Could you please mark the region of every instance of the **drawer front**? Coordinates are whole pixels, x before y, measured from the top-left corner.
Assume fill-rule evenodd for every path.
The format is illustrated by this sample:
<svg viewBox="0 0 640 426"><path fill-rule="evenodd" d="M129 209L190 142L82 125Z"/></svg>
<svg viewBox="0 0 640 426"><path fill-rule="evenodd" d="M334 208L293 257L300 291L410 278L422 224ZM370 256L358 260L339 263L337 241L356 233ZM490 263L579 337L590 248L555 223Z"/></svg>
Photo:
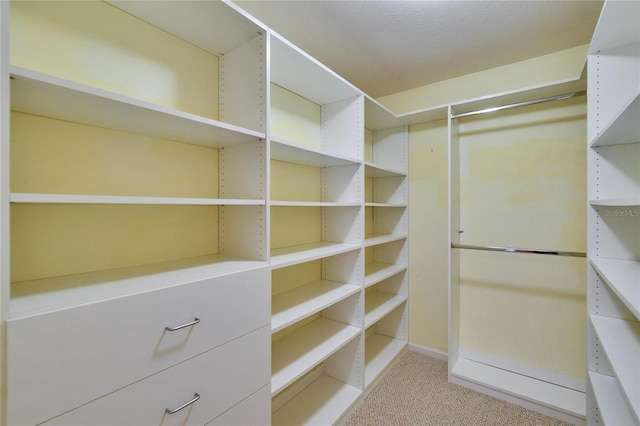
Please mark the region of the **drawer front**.
<svg viewBox="0 0 640 426"><path fill-rule="evenodd" d="M62 426L117 425L203 425L214 419L270 382L270 327L266 326L226 344L140 381L49 421L45 425L58 425ZM166 413L166 409L174 410L194 399L195 393L199 396L198 400L173 414ZM265 394L267 403L271 400Z"/></svg>
<svg viewBox="0 0 640 426"><path fill-rule="evenodd" d="M10 424L34 424L44 421L222 344L236 337L270 323L270 274L268 268L264 267L235 274L192 282L150 292L45 314L8 321L7 327L7 384L8 388L7 419ZM168 332L165 327L177 327L192 322L197 317L200 323Z"/></svg>
<svg viewBox="0 0 640 426"><path fill-rule="evenodd" d="M263 387L263 388L212 421L207 426L268 426L271 424L271 388L270 385Z"/></svg>

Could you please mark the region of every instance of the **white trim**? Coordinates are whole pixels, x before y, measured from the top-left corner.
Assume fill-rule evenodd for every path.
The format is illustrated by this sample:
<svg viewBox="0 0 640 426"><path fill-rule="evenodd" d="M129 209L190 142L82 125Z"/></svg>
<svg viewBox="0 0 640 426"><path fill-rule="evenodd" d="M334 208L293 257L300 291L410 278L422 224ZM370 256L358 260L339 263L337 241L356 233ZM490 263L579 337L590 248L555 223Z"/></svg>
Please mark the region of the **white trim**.
<svg viewBox="0 0 640 426"><path fill-rule="evenodd" d="M448 356L447 352L436 348L424 346L409 342L409 350L432 358L447 362L448 360Z"/></svg>
<svg viewBox="0 0 640 426"><path fill-rule="evenodd" d="M528 409L532 410L550 417L565 421L575 425L586 425L584 416L577 416L536 402L528 399L523 398L508 392L484 384L469 380L463 377L452 375L449 379L450 383L456 384L487 395L497 398L522 407Z"/></svg>
<svg viewBox="0 0 640 426"><path fill-rule="evenodd" d="M586 392L586 380L545 369L536 367L493 355L476 351L467 348L459 347L459 357L467 359L509 371L529 377L571 389L581 392Z"/></svg>

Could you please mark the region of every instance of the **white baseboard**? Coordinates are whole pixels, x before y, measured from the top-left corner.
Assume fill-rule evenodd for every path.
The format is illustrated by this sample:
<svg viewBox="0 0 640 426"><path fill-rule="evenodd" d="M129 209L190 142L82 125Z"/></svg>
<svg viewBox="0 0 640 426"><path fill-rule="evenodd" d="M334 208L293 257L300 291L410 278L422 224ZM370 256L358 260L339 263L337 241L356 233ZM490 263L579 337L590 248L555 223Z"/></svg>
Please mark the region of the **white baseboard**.
<svg viewBox="0 0 640 426"><path fill-rule="evenodd" d="M586 402L584 393L571 389L477 362L462 358L458 358L450 373L449 380L451 382L541 413L576 425L584 425L586 414Z"/></svg>
<svg viewBox="0 0 640 426"><path fill-rule="evenodd" d="M447 362L448 358L447 352L439 349L418 345L414 343L409 342L409 350L413 352L419 353L436 359Z"/></svg>
<svg viewBox="0 0 640 426"><path fill-rule="evenodd" d="M565 387L581 392L586 392L586 380L545 369L539 368L507 359L461 347L458 350L459 357L482 363L519 374Z"/></svg>

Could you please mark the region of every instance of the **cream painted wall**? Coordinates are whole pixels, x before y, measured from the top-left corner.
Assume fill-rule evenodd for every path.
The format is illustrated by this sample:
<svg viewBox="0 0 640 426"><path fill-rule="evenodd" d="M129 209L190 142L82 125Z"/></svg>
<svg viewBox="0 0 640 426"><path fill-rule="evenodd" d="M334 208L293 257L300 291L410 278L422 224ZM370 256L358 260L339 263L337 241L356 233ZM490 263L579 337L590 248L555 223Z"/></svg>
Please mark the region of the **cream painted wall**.
<svg viewBox="0 0 640 426"><path fill-rule="evenodd" d="M447 143L448 133L446 120L410 126L409 131L409 267L409 300L410 304L409 317L410 343L447 352L448 309L447 284L447 224L448 216L447 191Z"/></svg>
<svg viewBox="0 0 640 426"><path fill-rule="evenodd" d="M12 64L177 109L214 118L218 116L218 58L103 2L38 2L16 1L10 4L11 35L10 60ZM155 196L174 197L218 197L218 151L214 149L22 114L11 113L11 190L17 192ZM57 205L17 204L11 207L11 281L21 281L213 254L218 252L218 206Z"/></svg>
<svg viewBox="0 0 640 426"><path fill-rule="evenodd" d="M11 116L11 192L172 197L218 198L218 150L14 112ZM16 204L11 207L11 277L14 282L206 255L218 253L218 207L212 206L53 205Z"/></svg>
<svg viewBox="0 0 640 426"><path fill-rule="evenodd" d="M579 96L571 99L460 120L460 181L462 244L490 245L586 252L586 96ZM584 258L550 257L461 250L460 274L460 347L522 364L552 371L581 379L585 379L586 317L586 264Z"/></svg>
<svg viewBox="0 0 640 426"><path fill-rule="evenodd" d="M493 174L495 182L490 192L501 191L502 197L491 201L473 198L486 182L467 175L464 205L487 210L487 215L467 216L490 220L492 225L504 223L503 218L490 216L491 212L533 213L526 221L531 240L517 242L559 249L584 251L585 233L586 166L584 153L586 136L585 96L561 103L553 103L501 115L497 120L485 115L473 120L467 119L462 143L474 148L476 141L488 144L484 153L473 154L476 158L463 166L475 173ZM519 263L492 261L495 269L508 268L504 276L496 276L495 272L477 269L486 263L468 255L464 262L466 284L463 288L462 346L580 378L584 378L584 314L584 260L545 261L532 259L525 261L528 269L538 272L519 281ZM410 168L410 341L415 345L447 351L447 172L447 129L446 120L409 126ZM579 77L583 72L587 46L580 47L383 97L378 100L398 114ZM541 176L509 183L509 176L497 162L496 153L512 158L510 172L540 172ZM514 293L509 301L511 313L499 308L492 316L494 292L504 289L504 279L512 286L506 293ZM469 221L464 225L479 237L487 237L478 244L500 244L499 239L490 226L470 228ZM514 306L522 306L523 299L513 299L528 294L530 300L524 302L528 309L514 310ZM491 284L479 289L473 282L476 277ZM544 317L545 321L525 323L534 315ZM524 342L528 333L531 338L519 349L510 342ZM536 232L537 225L548 226L548 233ZM546 223L542 223L536 215L545 210ZM535 343L547 348L554 345L552 350L535 350ZM482 334L475 328L482 323L485 330ZM511 324L511 334L503 332ZM523 139L525 143L517 144L515 139ZM561 284L550 289L551 282Z"/></svg>
<svg viewBox="0 0 640 426"><path fill-rule="evenodd" d="M289 141L319 149L321 148L321 106L304 98L277 85L272 83L271 86L271 100L270 98L271 110L270 121L272 137L280 138Z"/></svg>
<svg viewBox="0 0 640 426"><path fill-rule="evenodd" d="M439 82L379 98L378 101L397 114L406 113L462 101L545 84L556 81L575 78L581 75L585 65L588 45L584 45L551 54L456 78Z"/></svg>
<svg viewBox="0 0 640 426"><path fill-rule="evenodd" d="M161 105L212 118L218 119L218 58L128 14L104 2L50 1L12 1L10 5L11 32L10 59L12 64Z"/></svg>
<svg viewBox="0 0 640 426"><path fill-rule="evenodd" d="M518 245L579 251L585 251L586 131L586 98L582 97L516 110L495 116L487 115L461 120L463 229L466 243ZM463 256L461 346L481 352L580 378L584 378L585 259L551 259L534 256L521 258L482 253L468 253ZM410 154L410 341L416 345L447 351L447 345L447 159L447 129L446 120L410 126L409 132Z"/></svg>
<svg viewBox="0 0 640 426"><path fill-rule="evenodd" d="M11 192L169 197L218 198L218 149L182 143L31 115L12 111L11 116Z"/></svg>

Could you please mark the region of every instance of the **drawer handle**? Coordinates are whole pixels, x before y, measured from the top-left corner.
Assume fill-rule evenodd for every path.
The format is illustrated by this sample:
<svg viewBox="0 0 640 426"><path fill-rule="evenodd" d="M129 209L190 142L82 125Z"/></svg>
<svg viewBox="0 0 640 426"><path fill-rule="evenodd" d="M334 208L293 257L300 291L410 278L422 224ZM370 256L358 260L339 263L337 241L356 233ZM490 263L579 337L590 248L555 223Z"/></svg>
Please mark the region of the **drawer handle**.
<svg viewBox="0 0 640 426"><path fill-rule="evenodd" d="M165 327L165 330L168 331L175 331L188 327L198 324L200 321L200 319L196 318L194 318L194 320L190 322L179 326L173 327Z"/></svg>
<svg viewBox="0 0 640 426"><path fill-rule="evenodd" d="M174 414L183 409L189 406L194 403L200 399L200 395L196 392L193 399L184 404L177 408L172 410L172 409L167 408L166 407L165 412L169 414Z"/></svg>

